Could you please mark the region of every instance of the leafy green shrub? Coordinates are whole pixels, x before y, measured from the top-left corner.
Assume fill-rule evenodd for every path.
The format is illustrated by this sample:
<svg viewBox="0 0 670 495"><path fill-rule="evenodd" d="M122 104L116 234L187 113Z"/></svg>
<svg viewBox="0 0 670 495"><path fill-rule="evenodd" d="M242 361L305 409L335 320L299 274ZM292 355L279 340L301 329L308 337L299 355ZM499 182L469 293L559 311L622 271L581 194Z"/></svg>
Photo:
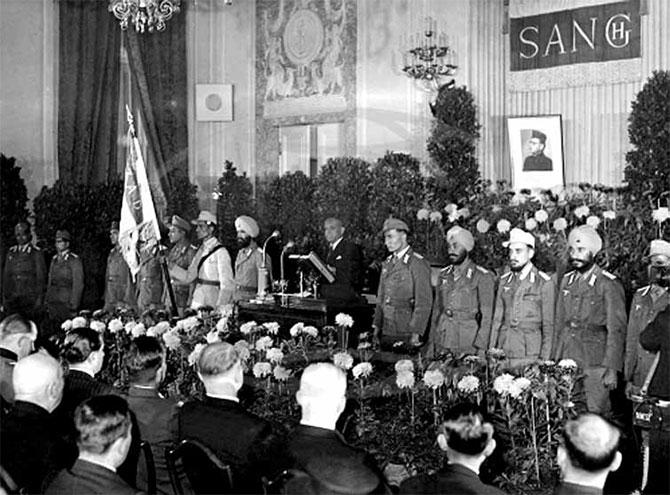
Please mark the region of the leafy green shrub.
<svg viewBox="0 0 670 495"><path fill-rule="evenodd" d="M237 249L234 222L239 215L249 215L256 218L256 210L253 195L253 187L246 173L238 174L232 162L225 160L224 165L224 171L217 183L217 218L219 222L219 237L233 257Z"/></svg>
<svg viewBox="0 0 670 495"><path fill-rule="evenodd" d="M2 213L0 216L0 255L4 256L5 250L15 242L14 235L14 227L18 221L24 220L28 217L27 200L27 190L23 179L20 174L21 167L16 166L16 159L13 157L8 157L0 153L0 210Z"/></svg>

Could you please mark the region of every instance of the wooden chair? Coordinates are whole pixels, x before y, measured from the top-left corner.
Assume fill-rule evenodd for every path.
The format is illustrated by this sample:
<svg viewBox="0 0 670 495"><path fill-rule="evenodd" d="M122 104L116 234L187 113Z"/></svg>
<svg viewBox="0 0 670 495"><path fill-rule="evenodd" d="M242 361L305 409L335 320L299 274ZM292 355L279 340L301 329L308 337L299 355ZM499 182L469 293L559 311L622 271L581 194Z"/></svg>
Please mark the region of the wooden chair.
<svg viewBox="0 0 670 495"><path fill-rule="evenodd" d="M178 468L179 463L183 466L183 470L195 494L222 494L233 493L233 476L231 466L223 462L207 447L196 440L186 439L174 448L166 448L165 455L170 479L175 495L184 495L184 490Z"/></svg>

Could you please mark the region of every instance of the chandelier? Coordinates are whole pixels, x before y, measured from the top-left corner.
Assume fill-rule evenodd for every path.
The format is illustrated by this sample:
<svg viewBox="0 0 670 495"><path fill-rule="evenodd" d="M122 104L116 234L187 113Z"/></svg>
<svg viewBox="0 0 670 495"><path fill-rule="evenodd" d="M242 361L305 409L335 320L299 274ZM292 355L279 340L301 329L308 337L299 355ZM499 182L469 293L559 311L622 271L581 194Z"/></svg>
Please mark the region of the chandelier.
<svg viewBox="0 0 670 495"><path fill-rule="evenodd" d="M410 48L403 53L403 71L409 77L414 79L428 89L436 90L445 84L454 85L453 79L445 82L445 78L453 76L457 68L453 51L446 44L446 35L436 33L437 22L430 18L426 18L427 26L423 32L409 38Z"/></svg>
<svg viewBox="0 0 670 495"><path fill-rule="evenodd" d="M153 32L154 30L161 31L165 29L165 22L171 18L173 14L179 12L181 0L109 0L109 5L108 9L120 22L121 29L126 30L129 24L133 24L137 32L143 33L146 31Z"/></svg>

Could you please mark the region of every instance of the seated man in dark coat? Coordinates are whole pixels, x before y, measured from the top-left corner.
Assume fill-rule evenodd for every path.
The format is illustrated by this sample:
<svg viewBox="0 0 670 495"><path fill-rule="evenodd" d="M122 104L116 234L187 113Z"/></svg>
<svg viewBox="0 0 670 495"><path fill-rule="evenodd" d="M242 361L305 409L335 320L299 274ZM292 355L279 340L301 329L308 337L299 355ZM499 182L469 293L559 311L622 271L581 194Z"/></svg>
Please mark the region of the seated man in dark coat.
<svg viewBox="0 0 670 495"><path fill-rule="evenodd" d="M60 472L44 493L54 495L104 494L127 495L138 493L123 481L116 471L126 458L131 442L131 417L126 401L119 396L108 395L92 397L75 409L74 418L77 434L77 444L79 448L79 457L72 468Z"/></svg>
<svg viewBox="0 0 670 495"><path fill-rule="evenodd" d="M2 434L0 438L0 462L10 475L19 488L24 488L29 493L42 492L43 484L48 477L66 466L68 459L65 453L65 444L58 435L54 419L51 414L61 400L63 388L63 371L59 362L45 353L37 353L21 359L16 365L13 376L13 381L16 399L13 408L2 421Z"/></svg>
<svg viewBox="0 0 670 495"><path fill-rule="evenodd" d="M410 494L418 493L425 494L439 494L443 493L489 495L500 495L505 493L492 486L484 484L479 477L479 470L482 463L495 449L496 443L493 437L493 426L483 421L483 417L474 404L462 403L456 405L449 410L445 417L445 422L441 425L437 440L440 447L445 453L448 462L441 471L434 475L423 475L410 478L401 484L400 492Z"/></svg>
<svg viewBox="0 0 670 495"><path fill-rule="evenodd" d="M12 314L3 319L0 323L0 394L3 410L8 409L14 400L14 394L12 382L13 369L18 360L29 355L33 350L35 342L37 338L37 329L34 323L18 314Z"/></svg>
<svg viewBox="0 0 670 495"><path fill-rule="evenodd" d="M365 494L385 491L386 487L383 477L368 454L347 444L340 433L334 427L345 407L347 382L345 373L339 368L329 363L317 363L309 366L303 372L296 398L302 409L301 423L290 436L288 448L294 467L308 474L310 478L307 484L302 484L302 480L294 480L301 485L289 484L297 492L326 494L331 493Z"/></svg>
<svg viewBox="0 0 670 495"><path fill-rule="evenodd" d="M211 448L222 461L233 465L235 491L250 493L261 492L261 476L274 477L280 469L277 463L281 462L283 457L280 451L280 443L273 433L270 423L245 410L239 403L237 394L243 383L243 367L238 350L226 342L218 342L205 346L198 360L197 369L206 391L205 400L188 402L182 406L179 415L179 431L180 439L195 439Z"/></svg>

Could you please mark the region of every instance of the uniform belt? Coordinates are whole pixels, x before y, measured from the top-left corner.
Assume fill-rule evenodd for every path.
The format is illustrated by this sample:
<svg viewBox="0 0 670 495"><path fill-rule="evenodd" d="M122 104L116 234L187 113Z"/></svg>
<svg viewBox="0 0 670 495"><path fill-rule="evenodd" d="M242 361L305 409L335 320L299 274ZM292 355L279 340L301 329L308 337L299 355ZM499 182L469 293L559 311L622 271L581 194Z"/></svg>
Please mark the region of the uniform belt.
<svg viewBox="0 0 670 495"><path fill-rule="evenodd" d="M396 307L400 307L404 306L410 309L414 307L415 299L397 299L389 297L385 297L383 300L384 305L388 305Z"/></svg>
<svg viewBox="0 0 670 495"><path fill-rule="evenodd" d="M568 322L568 326L573 329L592 330L603 331L607 331L607 327L605 325L601 325L589 324L581 322L577 320L571 320Z"/></svg>
<svg viewBox="0 0 670 495"><path fill-rule="evenodd" d="M467 319L475 319L477 315L477 312L463 310L443 309L443 314L451 318L453 317Z"/></svg>
<svg viewBox="0 0 670 495"><path fill-rule="evenodd" d="M213 286L218 287L220 287L220 282L218 281L206 280L199 278L196 279L196 284Z"/></svg>
<svg viewBox="0 0 670 495"><path fill-rule="evenodd" d="M253 286L236 285L236 289L240 291L253 292L257 291L257 287Z"/></svg>

